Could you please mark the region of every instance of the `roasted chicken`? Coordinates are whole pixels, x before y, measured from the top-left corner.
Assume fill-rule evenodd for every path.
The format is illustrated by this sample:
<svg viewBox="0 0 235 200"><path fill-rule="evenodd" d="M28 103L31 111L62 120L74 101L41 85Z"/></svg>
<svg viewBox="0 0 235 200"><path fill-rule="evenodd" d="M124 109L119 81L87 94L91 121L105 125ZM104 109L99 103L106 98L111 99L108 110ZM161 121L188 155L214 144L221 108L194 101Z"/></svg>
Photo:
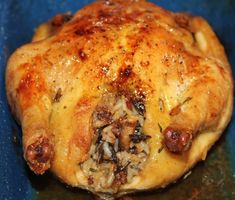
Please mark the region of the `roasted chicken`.
<svg viewBox="0 0 235 200"><path fill-rule="evenodd" d="M230 67L223 48L212 29L203 18L184 13L173 13L143 0L102 0L93 3L80 10L75 14L60 14L38 27L31 43L25 45L16 50L10 58L6 69L6 86L8 100L13 114L22 126L24 157L32 171L41 175L48 169L62 181L72 186L86 189L103 197L115 197L131 192L163 187L177 179L194 166L197 161L205 159L208 151L221 135L231 117L233 101L233 83Z"/></svg>

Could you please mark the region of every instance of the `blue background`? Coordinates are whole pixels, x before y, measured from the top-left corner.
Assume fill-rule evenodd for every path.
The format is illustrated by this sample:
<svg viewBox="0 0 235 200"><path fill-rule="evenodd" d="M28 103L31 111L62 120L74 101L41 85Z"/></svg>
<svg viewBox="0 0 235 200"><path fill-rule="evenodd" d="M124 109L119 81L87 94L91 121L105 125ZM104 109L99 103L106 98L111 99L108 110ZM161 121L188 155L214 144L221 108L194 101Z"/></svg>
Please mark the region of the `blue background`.
<svg viewBox="0 0 235 200"><path fill-rule="evenodd" d="M82 1L66 0L6 0L1 0L0 3L0 156L0 200L5 199L34 199L35 193L28 178L28 171L22 158L21 141L19 128L12 118L7 105L5 91L4 79L6 62L10 54L19 46L30 41L32 35L34 30L40 23L45 21L60 12L72 11L73 12L92 1L86 0ZM156 0L155 3L170 10L191 12L194 15L200 15L207 19L212 26L225 47L230 62L233 67L233 72L235 72L235 0L180 0ZM233 112L232 122L227 130L226 141L226 145L230 155L231 165L234 177L235 175L235 121Z"/></svg>

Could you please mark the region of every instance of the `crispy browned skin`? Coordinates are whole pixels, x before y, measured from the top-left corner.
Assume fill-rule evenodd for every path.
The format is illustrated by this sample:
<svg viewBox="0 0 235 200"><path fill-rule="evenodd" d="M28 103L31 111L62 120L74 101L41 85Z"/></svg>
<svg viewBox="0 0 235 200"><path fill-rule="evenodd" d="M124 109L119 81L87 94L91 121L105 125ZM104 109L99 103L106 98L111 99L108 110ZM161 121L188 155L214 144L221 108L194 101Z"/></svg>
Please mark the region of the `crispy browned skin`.
<svg viewBox="0 0 235 200"><path fill-rule="evenodd" d="M88 189L94 192L122 193L159 187L163 187L180 176L193 166L197 161L205 158L207 152L219 137L230 120L232 109L232 96L233 86L230 67L223 49L216 36L205 20L200 17L195 17L182 13L172 13L143 0L135 1L107 0L96 2L78 11L73 17L65 15L58 15L51 21L39 27L31 43L19 48L9 59L6 76L7 95L13 113L22 125L23 135L24 156L30 167L36 174L42 174L49 168L63 181L71 185ZM82 167L87 165L91 145L97 136L97 132L105 134L106 127L110 127L109 135L103 135L101 142L109 141L110 149L117 139L122 143L119 151L127 152L132 156L139 154L137 146L141 143L147 144L150 148L137 174L129 180L127 175L129 164L125 165L121 170L112 154L112 159L102 154L102 161L111 163L116 174L111 186L94 186L95 177L87 176ZM114 113L119 101L124 102L127 115Z"/></svg>

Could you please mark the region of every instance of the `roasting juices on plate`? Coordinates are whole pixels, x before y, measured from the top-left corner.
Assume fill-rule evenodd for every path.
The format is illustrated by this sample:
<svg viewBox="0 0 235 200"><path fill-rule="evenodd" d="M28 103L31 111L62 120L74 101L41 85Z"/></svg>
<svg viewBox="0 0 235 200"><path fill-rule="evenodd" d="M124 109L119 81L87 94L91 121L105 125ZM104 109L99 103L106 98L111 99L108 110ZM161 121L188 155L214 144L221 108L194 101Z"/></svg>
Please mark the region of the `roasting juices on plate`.
<svg viewBox="0 0 235 200"><path fill-rule="evenodd" d="M37 28L32 42L17 49L10 58L7 66L6 77L7 96L13 114L22 126L24 157L32 171L39 175L49 170L63 182L74 187L84 188L103 198L116 198L128 193L164 187L186 173L199 161L205 159L208 151L221 135L231 117L233 101L233 84L230 66L223 48L212 29L204 19L184 13L172 13L144 0L109 0L101 0L88 5L74 14L60 14Z"/></svg>

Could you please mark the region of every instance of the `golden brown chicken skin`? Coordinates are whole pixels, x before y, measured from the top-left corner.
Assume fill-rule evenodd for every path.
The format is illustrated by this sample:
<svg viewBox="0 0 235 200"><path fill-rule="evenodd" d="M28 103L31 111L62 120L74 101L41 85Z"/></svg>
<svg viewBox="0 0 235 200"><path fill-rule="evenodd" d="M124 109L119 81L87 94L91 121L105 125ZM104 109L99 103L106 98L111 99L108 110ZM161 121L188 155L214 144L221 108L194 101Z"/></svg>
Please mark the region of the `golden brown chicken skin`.
<svg viewBox="0 0 235 200"><path fill-rule="evenodd" d="M200 160L204 160L209 149L221 135L231 117L233 101L233 85L230 67L223 48L208 23L202 18L183 13L172 13L144 0L104 0L95 2L79 11L73 16L69 14L55 16L52 20L40 26L33 37L33 42L17 49L9 60L6 73L6 83L8 100L14 115L21 124L23 132L23 140L24 156L30 168L37 174L42 174L49 169L62 181L70 185L87 189L99 195L118 196L126 193L161 187L164 187L184 174Z"/></svg>

